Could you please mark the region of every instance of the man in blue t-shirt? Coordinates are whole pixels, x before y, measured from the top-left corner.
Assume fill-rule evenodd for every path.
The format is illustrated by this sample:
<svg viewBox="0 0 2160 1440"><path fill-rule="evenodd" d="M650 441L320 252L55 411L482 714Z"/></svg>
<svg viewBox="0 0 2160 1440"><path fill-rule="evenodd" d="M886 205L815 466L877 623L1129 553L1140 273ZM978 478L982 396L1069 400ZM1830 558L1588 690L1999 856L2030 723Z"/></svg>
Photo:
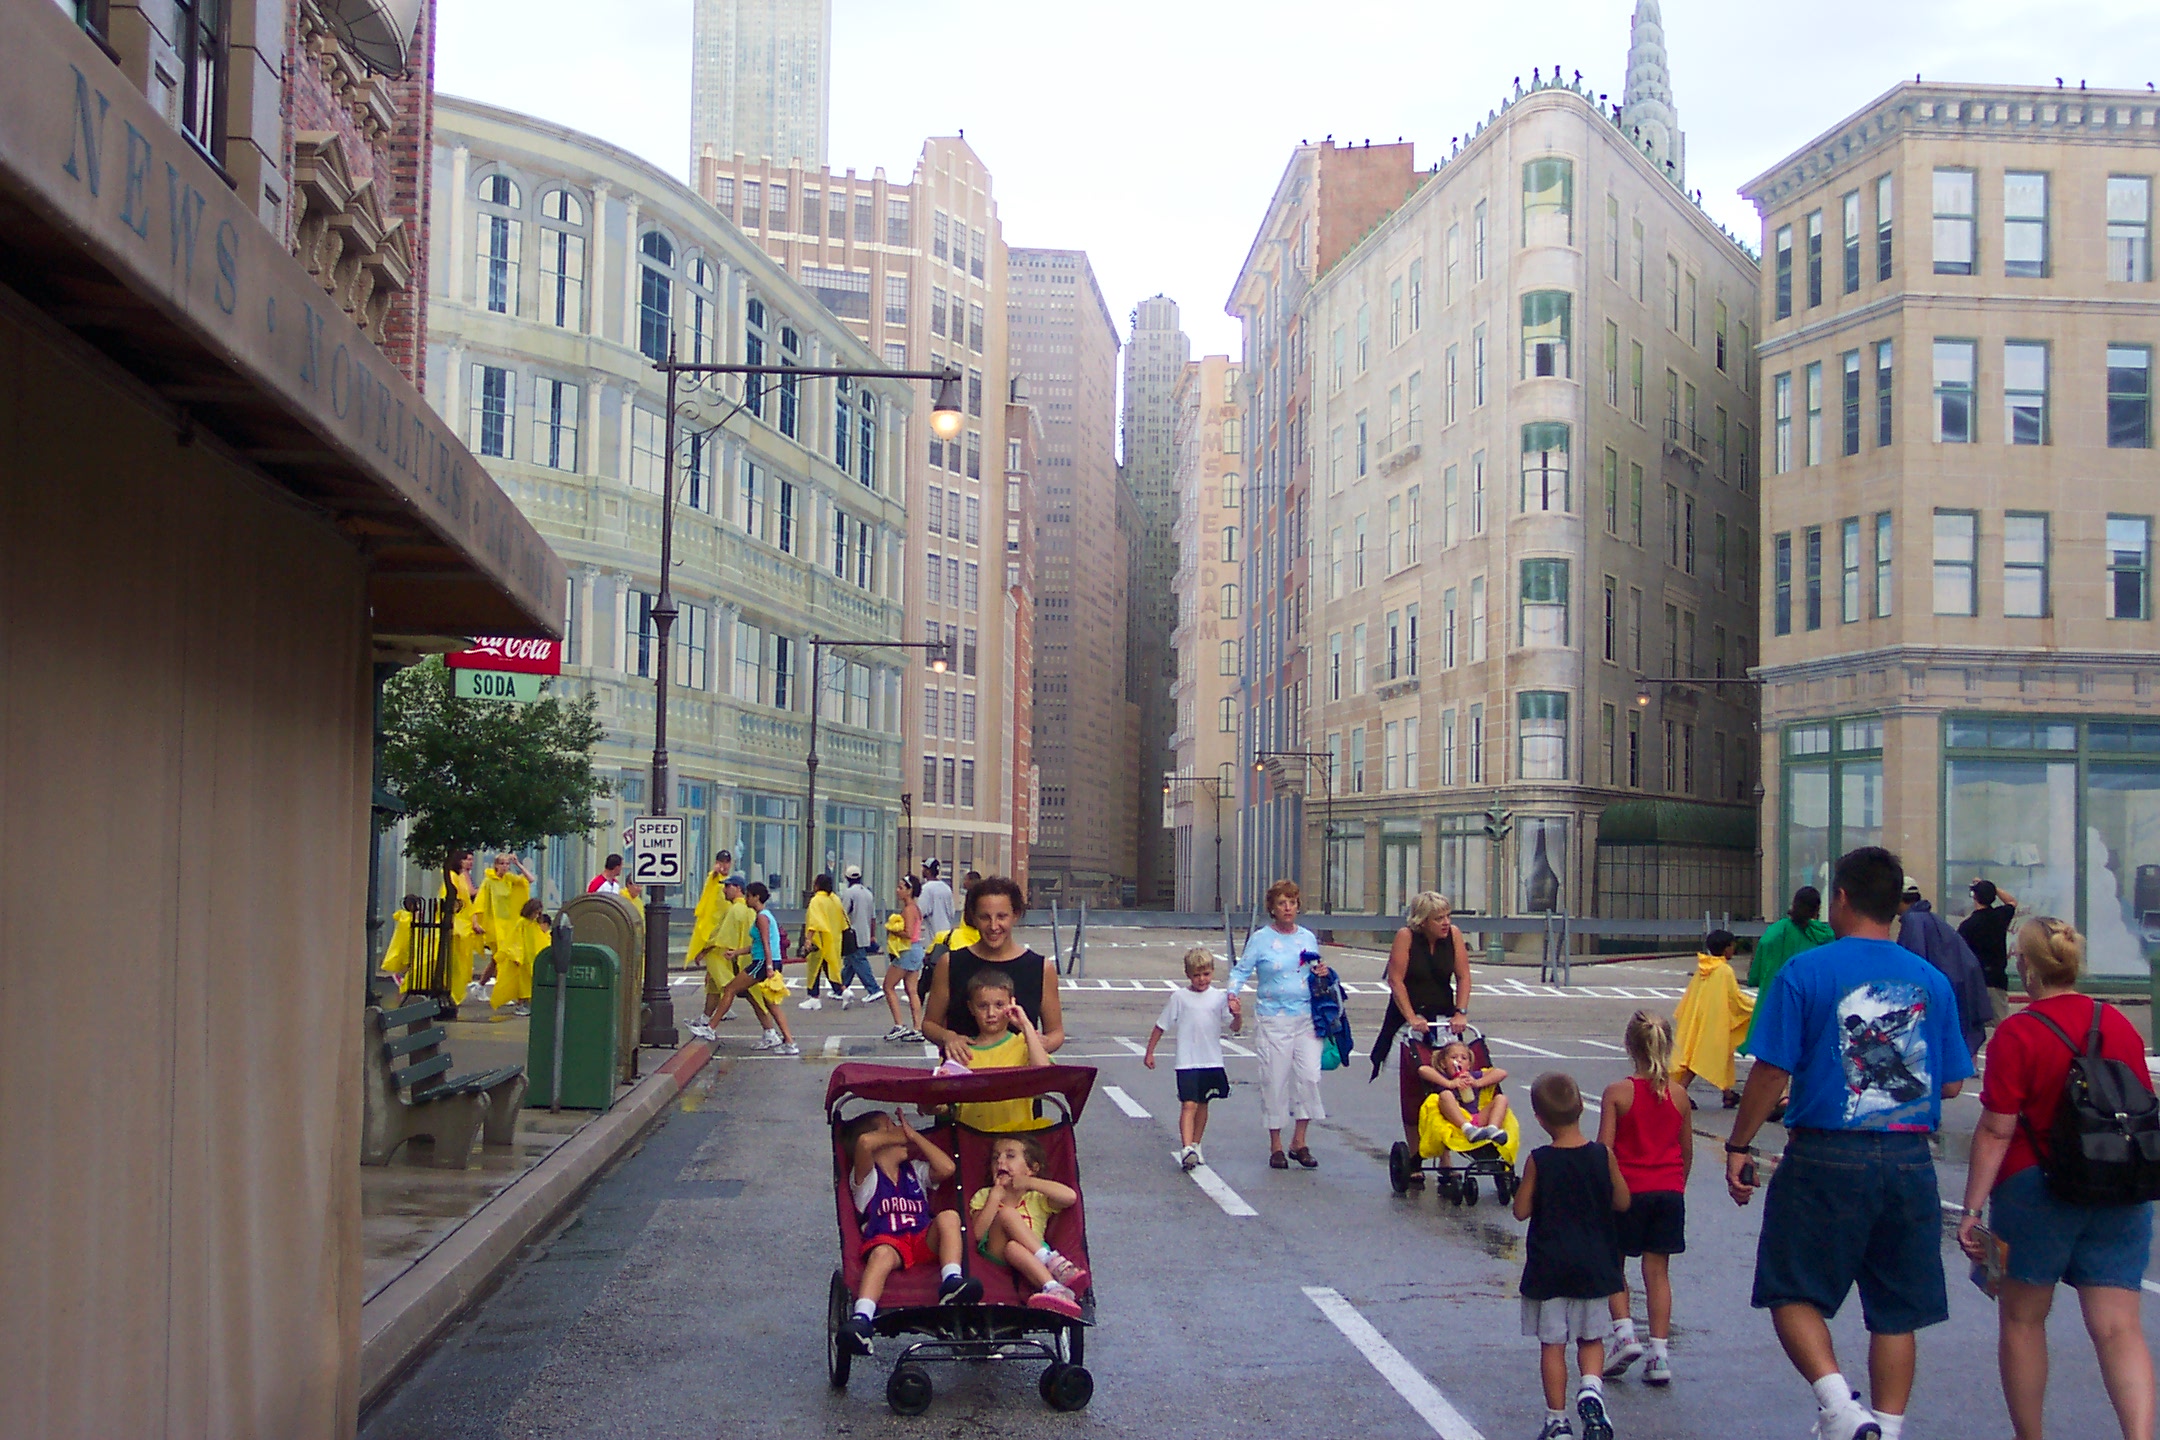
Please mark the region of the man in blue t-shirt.
<svg viewBox="0 0 2160 1440"><path fill-rule="evenodd" d="M1973 1070L1951 985L1941 971L1894 942L1903 872L1899 859L1880 847L1864 847L1840 857L1833 875L1828 919L1838 940L1793 958L1758 998L1752 1044L1755 1060L1727 1147L1728 1190L1738 1205L1750 1203L1755 1187L1752 1142L1790 1079L1787 1144L1770 1184L1758 1247L1752 1304L1770 1310L1781 1345L1816 1392L1822 1440L1899 1440L1916 1364L1915 1331L1947 1319L1947 1295L1941 1258L1939 1193L1928 1137L1939 1125L1941 1098L1956 1095ZM1857 1282L1870 1337L1871 1414L1839 1372L1828 1324Z"/></svg>

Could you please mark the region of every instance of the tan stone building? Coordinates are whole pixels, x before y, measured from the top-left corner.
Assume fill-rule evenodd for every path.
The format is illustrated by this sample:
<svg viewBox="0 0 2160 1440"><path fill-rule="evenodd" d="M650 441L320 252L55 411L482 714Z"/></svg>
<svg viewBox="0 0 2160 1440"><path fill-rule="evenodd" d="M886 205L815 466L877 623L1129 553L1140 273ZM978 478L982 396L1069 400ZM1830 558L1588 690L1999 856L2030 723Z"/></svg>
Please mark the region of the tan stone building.
<svg viewBox="0 0 2160 1440"><path fill-rule="evenodd" d="M1753 691L1732 681L1753 661L1751 347L1755 260L1684 193L1653 8L1644 7L1630 64L1630 111L1618 117L1566 83L1520 90L1312 286L1301 307L1314 350L1310 740L1334 778L1336 827L1326 867L1337 908L1398 914L1417 891L1437 887L1467 911L1649 918L1753 908ZM1654 109L1661 143L1636 140ZM1306 803L1308 843L1318 845L1316 806Z"/></svg>
<svg viewBox="0 0 2160 1440"><path fill-rule="evenodd" d="M1239 367L1224 355L1210 355L1181 366L1174 394L1175 627L1170 638L1176 668L1170 695L1175 772L1166 783L1165 816L1175 841L1175 909L1186 912L1222 909L1234 891L1238 867L1235 816L1240 783L1238 724L1243 621L1220 615L1220 586L1240 579L1244 544L1243 381Z"/></svg>
<svg viewBox="0 0 2160 1440"><path fill-rule="evenodd" d="M1801 884L1821 884L1835 855L1862 843L1888 844L1949 917L1969 910L1968 881L1990 877L2028 910L2073 918L2088 933L2094 975L2143 978L2160 941L2160 647L2151 582L2156 494L2150 373L2160 314L2151 261L2152 195L2160 170L2160 108L2150 93L1908 83L1893 88L1743 187L1762 214L1763 637L1766 909Z"/></svg>
<svg viewBox="0 0 2160 1440"><path fill-rule="evenodd" d="M1176 448L1176 391L1191 350L1174 300L1158 294L1136 305L1124 354L1121 429L1122 478L1135 503L1140 525L1138 560L1133 570L1128 615L1128 689L1139 708L1138 742L1131 764L1135 789L1137 904L1150 908L1169 908L1176 889L1175 838L1160 821L1158 795L1162 775L1173 772L1171 690L1175 672L1170 637L1177 619L1173 593Z"/></svg>
<svg viewBox="0 0 2160 1440"><path fill-rule="evenodd" d="M0 1429L10 1436L271 1440L352 1435L361 1403L362 1214L359 1173L370 834L371 675L472 635L555 635L564 613L564 567L420 393L432 6L414 33L334 31L376 7L335 3L184 7L0 2L0 860L17 876L125 877L88 904L18 885L0 905L0 1202L10 1220L0 1240ZM115 1033L111 996L130 997L116 1044L85 1043Z"/></svg>
<svg viewBox="0 0 2160 1440"><path fill-rule="evenodd" d="M1116 456L1118 338L1084 251L1017 248L1011 252L1010 304L1013 370L1024 377L1044 427L1033 517L1037 543L1034 761L1040 776L1040 838L1031 851L1034 891L1064 904L1129 905L1136 899L1137 796L1132 774L1138 743L1138 708L1128 692L1128 586L1140 534L1137 506L1119 478Z"/></svg>
<svg viewBox="0 0 2160 1440"><path fill-rule="evenodd" d="M989 173L964 139L936 137L926 143L909 184L803 165L701 152L696 186L725 218L737 225L894 368L935 368L951 362L965 373L965 430L947 443L918 426L907 452L905 604L911 638L947 641L954 661L944 674L932 673L921 651L904 709L910 860L937 857L956 870L1010 870L1015 816L1024 824L1026 799L1014 793L1012 755L1004 742L1013 680L1002 661L1012 642L999 584L1004 559L997 547L1009 520L999 464L1006 450L1007 258Z"/></svg>

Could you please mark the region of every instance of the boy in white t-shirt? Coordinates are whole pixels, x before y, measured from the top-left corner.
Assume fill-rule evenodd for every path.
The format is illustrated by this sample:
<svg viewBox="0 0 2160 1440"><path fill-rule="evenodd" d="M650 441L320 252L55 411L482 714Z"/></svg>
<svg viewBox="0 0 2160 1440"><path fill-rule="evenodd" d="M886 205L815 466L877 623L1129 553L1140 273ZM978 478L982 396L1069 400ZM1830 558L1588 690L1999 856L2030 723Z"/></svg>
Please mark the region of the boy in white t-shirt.
<svg viewBox="0 0 2160 1440"><path fill-rule="evenodd" d="M1167 1032L1176 1034L1176 1069L1181 1145L1172 1156L1187 1172L1205 1163L1200 1144L1206 1127L1208 1102L1215 1098L1226 1098L1230 1094L1221 1045L1222 1033L1242 1030L1241 1002L1230 991L1213 988L1215 958L1205 947L1188 950L1183 963L1190 987L1170 995L1150 1035L1144 1057L1146 1068L1154 1069L1156 1047Z"/></svg>

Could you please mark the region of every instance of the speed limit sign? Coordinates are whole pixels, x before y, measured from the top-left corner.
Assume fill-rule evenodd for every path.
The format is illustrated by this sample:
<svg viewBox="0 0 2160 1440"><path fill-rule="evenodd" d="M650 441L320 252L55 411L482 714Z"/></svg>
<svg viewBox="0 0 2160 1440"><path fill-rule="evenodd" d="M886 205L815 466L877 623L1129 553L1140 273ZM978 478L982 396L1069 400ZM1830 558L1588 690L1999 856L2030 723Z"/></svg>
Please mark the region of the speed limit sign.
<svg viewBox="0 0 2160 1440"><path fill-rule="evenodd" d="M678 816L640 816L633 819L631 878L641 885L677 885L683 882L685 819Z"/></svg>

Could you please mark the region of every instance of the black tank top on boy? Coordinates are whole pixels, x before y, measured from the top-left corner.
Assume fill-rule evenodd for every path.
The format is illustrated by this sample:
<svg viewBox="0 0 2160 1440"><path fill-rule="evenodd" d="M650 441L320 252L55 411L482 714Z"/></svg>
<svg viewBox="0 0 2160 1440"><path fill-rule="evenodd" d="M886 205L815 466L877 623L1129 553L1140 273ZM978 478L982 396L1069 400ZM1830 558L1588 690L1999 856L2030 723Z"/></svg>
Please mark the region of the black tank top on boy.
<svg viewBox="0 0 2160 1440"><path fill-rule="evenodd" d="M1457 1010L1453 988L1456 932L1452 928L1439 946L1429 942L1419 927L1411 928L1409 952L1404 975L1405 989L1413 1009L1421 1018L1434 1019L1452 1016Z"/></svg>
<svg viewBox="0 0 2160 1440"><path fill-rule="evenodd" d="M1624 1284L1609 1155L1605 1146L1592 1142L1575 1148L1541 1147L1531 1157L1535 1170L1531 1213L1520 1292L1525 1299L1602 1299L1618 1292Z"/></svg>
<svg viewBox="0 0 2160 1440"><path fill-rule="evenodd" d="M999 962L982 959L970 947L950 952L948 959L948 1006L944 1024L955 1032L973 1039L978 1033L976 1021L967 1003L967 986L972 976L986 969L1004 970L1013 981L1015 999L1038 1028L1042 1023L1041 1007L1045 984L1046 958L1031 949L1007 961Z"/></svg>

